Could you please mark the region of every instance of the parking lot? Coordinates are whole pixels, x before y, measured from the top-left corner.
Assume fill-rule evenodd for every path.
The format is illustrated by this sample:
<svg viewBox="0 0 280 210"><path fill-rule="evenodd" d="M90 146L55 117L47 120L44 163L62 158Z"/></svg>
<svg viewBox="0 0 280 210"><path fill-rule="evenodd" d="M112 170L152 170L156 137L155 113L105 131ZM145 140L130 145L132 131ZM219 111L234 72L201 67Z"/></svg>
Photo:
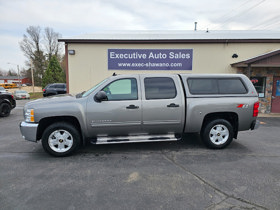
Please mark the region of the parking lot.
<svg viewBox="0 0 280 210"><path fill-rule="evenodd" d="M238 138L228 148L221 150L210 150L205 148L196 134L186 135L183 141L177 142L125 144L111 145L89 145L71 157L61 158L54 158L44 152L40 142L36 144L22 139L18 126L23 117L21 112L26 101L17 101L17 106L8 118L0 118L0 209L280 209L280 118L259 118L262 123L261 127L255 131L240 132Z"/></svg>

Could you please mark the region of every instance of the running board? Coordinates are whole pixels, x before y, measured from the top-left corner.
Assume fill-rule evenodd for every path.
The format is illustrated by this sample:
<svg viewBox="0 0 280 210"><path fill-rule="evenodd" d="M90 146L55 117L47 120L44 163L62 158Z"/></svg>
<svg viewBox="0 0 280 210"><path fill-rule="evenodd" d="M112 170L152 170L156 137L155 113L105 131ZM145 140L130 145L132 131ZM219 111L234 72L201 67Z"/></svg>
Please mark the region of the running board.
<svg viewBox="0 0 280 210"><path fill-rule="evenodd" d="M109 137L97 137L97 139L95 142L91 142L91 143L96 144L111 144L130 143L149 142L153 142L172 141L177 141L181 139L182 138L176 138L174 134L169 134L167 135L152 135L134 136L127 136Z"/></svg>

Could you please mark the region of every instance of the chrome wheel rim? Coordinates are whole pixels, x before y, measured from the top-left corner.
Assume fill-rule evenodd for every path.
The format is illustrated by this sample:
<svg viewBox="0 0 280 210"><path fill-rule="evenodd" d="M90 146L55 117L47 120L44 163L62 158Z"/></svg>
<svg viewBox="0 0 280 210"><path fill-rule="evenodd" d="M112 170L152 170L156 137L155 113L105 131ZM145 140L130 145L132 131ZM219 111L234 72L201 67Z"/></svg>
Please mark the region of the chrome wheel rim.
<svg viewBox="0 0 280 210"><path fill-rule="evenodd" d="M223 144L228 140L229 136L229 131L227 127L221 124L217 124L219 125L215 125L210 131L209 136L212 143L216 145L221 145Z"/></svg>
<svg viewBox="0 0 280 210"><path fill-rule="evenodd" d="M56 152L61 153L66 152L71 149L71 148L73 144L73 137L68 131L60 129L61 130L57 130L51 133L48 139L48 143L51 149Z"/></svg>

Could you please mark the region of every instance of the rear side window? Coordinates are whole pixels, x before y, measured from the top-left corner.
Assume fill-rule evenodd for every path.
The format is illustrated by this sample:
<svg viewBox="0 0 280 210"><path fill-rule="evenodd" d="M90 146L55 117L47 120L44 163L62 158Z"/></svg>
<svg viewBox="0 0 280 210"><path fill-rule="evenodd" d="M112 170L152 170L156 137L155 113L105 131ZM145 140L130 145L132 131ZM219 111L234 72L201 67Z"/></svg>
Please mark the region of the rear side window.
<svg viewBox="0 0 280 210"><path fill-rule="evenodd" d="M188 79L188 83L189 89L192 94L217 94L218 92L218 88L217 84L216 79L199 79L193 78L195 79Z"/></svg>
<svg viewBox="0 0 280 210"><path fill-rule="evenodd" d="M147 100L156 99L170 99L175 98L177 94L175 84L172 78L166 77L154 77L152 78L146 78L144 79L145 91L145 95Z"/></svg>
<svg viewBox="0 0 280 210"><path fill-rule="evenodd" d="M61 89L65 88L64 84L58 84L57 83L56 88L61 88Z"/></svg>
<svg viewBox="0 0 280 210"><path fill-rule="evenodd" d="M219 93L222 94L246 94L247 92L247 90L244 85L240 79L236 78L237 79L219 79L218 81Z"/></svg>
<svg viewBox="0 0 280 210"><path fill-rule="evenodd" d="M216 78L201 78L203 79L197 78L191 78L187 80L188 86L191 94L246 94L247 90L242 81L238 78L214 79Z"/></svg>

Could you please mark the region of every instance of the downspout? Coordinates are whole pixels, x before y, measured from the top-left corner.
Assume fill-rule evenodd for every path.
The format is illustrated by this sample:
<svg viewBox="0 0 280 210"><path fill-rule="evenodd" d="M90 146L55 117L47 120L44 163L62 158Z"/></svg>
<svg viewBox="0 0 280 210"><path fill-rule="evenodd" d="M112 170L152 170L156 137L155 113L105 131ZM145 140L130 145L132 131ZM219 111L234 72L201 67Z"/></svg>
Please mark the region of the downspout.
<svg viewBox="0 0 280 210"><path fill-rule="evenodd" d="M69 44L65 43L65 55L66 69L66 73L65 71L66 75L66 85L67 93L69 93L69 72L68 57L68 45Z"/></svg>

